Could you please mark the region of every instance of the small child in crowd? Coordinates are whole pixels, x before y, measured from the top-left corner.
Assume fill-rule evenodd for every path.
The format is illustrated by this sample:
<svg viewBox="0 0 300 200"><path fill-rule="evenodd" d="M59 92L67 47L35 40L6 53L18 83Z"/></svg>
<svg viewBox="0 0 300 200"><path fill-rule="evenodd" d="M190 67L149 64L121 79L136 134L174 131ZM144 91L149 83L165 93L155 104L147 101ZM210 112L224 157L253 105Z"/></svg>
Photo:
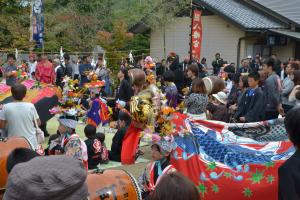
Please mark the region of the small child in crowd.
<svg viewBox="0 0 300 200"><path fill-rule="evenodd" d="M225 83L226 88L223 91L229 95L231 92L233 85L233 80L235 77L234 78L235 72L235 68L231 65L229 65L224 68L225 77L224 75Z"/></svg>
<svg viewBox="0 0 300 200"><path fill-rule="evenodd" d="M205 113L208 102L208 97L206 92L206 88L204 83L202 79L194 79L192 83L192 92L184 101L184 103L187 108L187 112L188 114L197 115L203 115L203 119L206 119L206 117Z"/></svg>
<svg viewBox="0 0 300 200"><path fill-rule="evenodd" d="M87 147L88 157L88 168L89 170L97 168L97 166L101 163L102 159L102 153L103 149L101 141L97 138L96 131L96 127L93 126L88 124L84 129L85 136L87 137L87 140L85 140L85 143Z"/></svg>
<svg viewBox="0 0 300 200"><path fill-rule="evenodd" d="M245 91L247 92L243 93L242 97L238 104L238 108L236 113L235 114L234 118L243 123L248 122L258 122L263 120L264 116L264 106L265 108L263 92L259 86L260 77L259 73L255 71L255 72L250 73L248 77L248 82L249 88Z"/></svg>
<svg viewBox="0 0 300 200"><path fill-rule="evenodd" d="M148 199L150 194L155 190L156 185L160 182L161 178L169 173L177 171L174 167L170 162L170 158L172 151L171 143L165 140L166 139L161 139L158 141L153 143L151 147L151 151L152 161L145 169L143 174L139 178L139 182L142 186L142 193L143 199Z"/></svg>
<svg viewBox="0 0 300 200"><path fill-rule="evenodd" d="M123 139L124 137L131 120L130 116L125 112L124 111L120 111L118 117L118 123L117 121L118 130L114 136L112 140L111 151L109 151L109 160L118 161L116 162L121 162L121 154Z"/></svg>
<svg viewBox="0 0 300 200"><path fill-rule="evenodd" d="M101 159L100 164L107 164L109 161L108 150L105 143L105 134L103 133L98 132L97 131L96 136L101 143Z"/></svg>
<svg viewBox="0 0 300 200"><path fill-rule="evenodd" d="M48 148L46 150L46 155L59 155L64 154L82 161L86 168L87 170L88 168L88 161L87 148L85 143L76 132L75 133L78 119L76 116L63 115L58 118L59 125L57 133L49 138Z"/></svg>
<svg viewBox="0 0 300 200"><path fill-rule="evenodd" d="M59 131L57 130L56 134L51 135L49 138L48 142L48 146L45 150L45 155L54 155L57 153L55 153L56 151L63 152L63 150L61 146L61 136Z"/></svg>
<svg viewBox="0 0 300 200"><path fill-rule="evenodd" d="M163 76L165 87L166 99L167 97L168 103L167 101L168 106L175 108L177 107L178 101L178 91L176 85L174 83L175 77L174 73L171 70L164 72Z"/></svg>
<svg viewBox="0 0 300 200"><path fill-rule="evenodd" d="M239 74L238 74L234 75L234 76L232 80L233 85L232 86L230 93L228 93L227 104L228 109L231 106L237 104L239 95L240 95L241 91L239 85L240 78Z"/></svg>
<svg viewBox="0 0 300 200"><path fill-rule="evenodd" d="M212 117L210 118L213 120L227 122L229 122L229 114L228 109L226 105L227 99L227 95L223 92L219 92L216 94L211 95L213 96L212 102L209 102L207 106L207 110L209 111Z"/></svg>
<svg viewBox="0 0 300 200"><path fill-rule="evenodd" d="M229 106L229 110L231 114L234 114L237 110L238 101L239 103L241 99L241 98L248 88L249 87L248 84L248 76L240 76L239 79L238 87L238 91L236 100L234 104ZM227 103L227 107L230 103L232 103L231 99L230 98L232 97L228 97ZM231 102L228 102L229 101Z"/></svg>

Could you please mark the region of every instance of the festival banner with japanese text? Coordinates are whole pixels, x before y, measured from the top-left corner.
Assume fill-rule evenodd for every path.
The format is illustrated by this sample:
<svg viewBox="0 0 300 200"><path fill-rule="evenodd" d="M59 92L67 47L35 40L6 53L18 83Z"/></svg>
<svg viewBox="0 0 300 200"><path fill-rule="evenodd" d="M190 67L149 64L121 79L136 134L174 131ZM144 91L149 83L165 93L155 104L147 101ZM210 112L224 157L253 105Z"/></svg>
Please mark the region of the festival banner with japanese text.
<svg viewBox="0 0 300 200"><path fill-rule="evenodd" d="M201 50L202 42L202 26L201 15L202 11L200 10L193 10L193 15L191 31L191 58L193 58L199 61L200 61Z"/></svg>
<svg viewBox="0 0 300 200"><path fill-rule="evenodd" d="M32 9L31 22L32 36L31 40L35 41L36 42L36 46L37 48L41 48L43 47L44 29L44 0L33 0L32 3Z"/></svg>

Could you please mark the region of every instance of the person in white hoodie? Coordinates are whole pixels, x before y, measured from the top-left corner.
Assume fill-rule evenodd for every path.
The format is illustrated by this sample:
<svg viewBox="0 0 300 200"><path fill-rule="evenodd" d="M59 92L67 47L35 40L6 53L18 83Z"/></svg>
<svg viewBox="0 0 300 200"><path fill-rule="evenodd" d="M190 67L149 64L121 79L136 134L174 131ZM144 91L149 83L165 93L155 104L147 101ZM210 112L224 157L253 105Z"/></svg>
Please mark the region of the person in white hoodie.
<svg viewBox="0 0 300 200"><path fill-rule="evenodd" d="M30 79L34 79L35 77L35 73L37 62L35 59L35 54L30 54L29 57L28 65L29 69L29 73Z"/></svg>

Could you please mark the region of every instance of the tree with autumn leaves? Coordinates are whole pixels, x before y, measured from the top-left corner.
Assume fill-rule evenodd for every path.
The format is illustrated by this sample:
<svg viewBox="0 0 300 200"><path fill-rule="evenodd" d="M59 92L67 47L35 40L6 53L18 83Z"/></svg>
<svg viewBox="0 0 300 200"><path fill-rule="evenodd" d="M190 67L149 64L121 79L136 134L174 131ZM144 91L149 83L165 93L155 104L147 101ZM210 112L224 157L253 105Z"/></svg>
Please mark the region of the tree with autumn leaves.
<svg viewBox="0 0 300 200"><path fill-rule="evenodd" d="M99 31L97 34L97 43L99 43L107 52L106 54L107 60L110 66L115 68L115 69L120 65L120 61L129 55L127 51L123 51L121 50L125 50L126 45L133 39L133 34L127 31L127 24L123 21L116 21L113 25L113 29L111 32L103 31Z"/></svg>
<svg viewBox="0 0 300 200"><path fill-rule="evenodd" d="M153 28L160 27L170 22L177 12L187 5L189 1L185 0L181 1L175 0L128 0L124 1L114 0L44 0L44 20L45 24L44 41L44 52L57 52L62 45L65 52L91 52L96 45L102 46L107 52L107 57L110 63L114 66L123 57L127 56L131 49L148 49L148 51L134 52L139 55L149 53L150 44L149 39L149 34L139 35L133 35L128 32L129 28L141 21L149 27ZM0 0L0 50L8 49L13 50L16 48L27 51L34 47L34 43L29 41L30 35L30 14L31 10L30 5L31 0ZM108 36L112 37L108 40L102 40ZM122 51L126 52L126 56Z"/></svg>
<svg viewBox="0 0 300 200"><path fill-rule="evenodd" d="M30 25L30 6L21 5L21 1L13 0L0 0L0 50L20 48L25 49L29 49L33 47L34 43L29 41L30 35L29 27Z"/></svg>

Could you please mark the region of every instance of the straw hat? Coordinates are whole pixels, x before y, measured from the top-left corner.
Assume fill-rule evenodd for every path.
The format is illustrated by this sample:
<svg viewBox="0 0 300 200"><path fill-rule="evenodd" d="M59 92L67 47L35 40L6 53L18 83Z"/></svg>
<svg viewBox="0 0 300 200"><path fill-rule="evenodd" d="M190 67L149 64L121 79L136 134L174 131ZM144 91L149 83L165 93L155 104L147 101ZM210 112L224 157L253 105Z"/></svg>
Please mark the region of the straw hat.
<svg viewBox="0 0 300 200"><path fill-rule="evenodd" d="M225 104L226 104L227 99L227 95L223 92L222 91L220 92L216 93L218 94L213 94L213 97L217 99L220 103Z"/></svg>

